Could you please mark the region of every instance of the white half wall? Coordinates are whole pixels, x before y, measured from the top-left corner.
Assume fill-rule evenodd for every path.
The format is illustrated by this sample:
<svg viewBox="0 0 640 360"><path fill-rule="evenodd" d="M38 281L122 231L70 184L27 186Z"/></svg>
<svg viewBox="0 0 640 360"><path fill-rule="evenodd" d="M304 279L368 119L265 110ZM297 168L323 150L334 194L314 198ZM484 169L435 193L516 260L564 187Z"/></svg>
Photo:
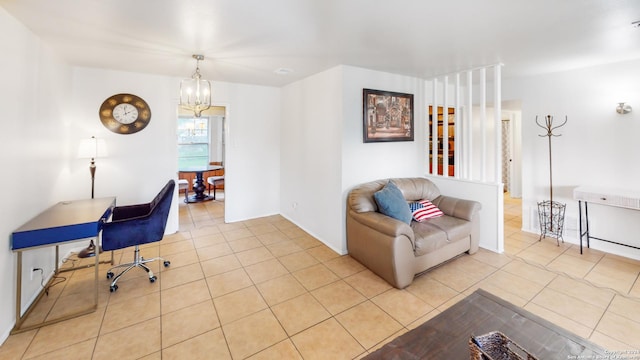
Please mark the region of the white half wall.
<svg viewBox="0 0 640 360"><path fill-rule="evenodd" d="M492 251L500 253L504 252L504 222L503 217L504 201L503 188L502 184L492 183L483 183L467 180L457 179L449 177L426 175L426 177L438 186L441 194L480 202L482 207L479 214L481 223L480 228L480 235L479 246Z"/></svg>

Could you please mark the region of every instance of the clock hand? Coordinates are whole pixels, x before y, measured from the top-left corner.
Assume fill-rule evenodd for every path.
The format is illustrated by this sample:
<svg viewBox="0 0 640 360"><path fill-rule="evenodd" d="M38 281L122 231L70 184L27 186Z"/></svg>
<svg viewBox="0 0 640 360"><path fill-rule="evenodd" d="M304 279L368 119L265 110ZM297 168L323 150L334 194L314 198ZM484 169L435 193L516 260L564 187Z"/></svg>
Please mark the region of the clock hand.
<svg viewBox="0 0 640 360"><path fill-rule="evenodd" d="M129 108L125 108L125 112L124 114L126 115L133 112L135 109L136 108L131 107L129 111L126 110Z"/></svg>

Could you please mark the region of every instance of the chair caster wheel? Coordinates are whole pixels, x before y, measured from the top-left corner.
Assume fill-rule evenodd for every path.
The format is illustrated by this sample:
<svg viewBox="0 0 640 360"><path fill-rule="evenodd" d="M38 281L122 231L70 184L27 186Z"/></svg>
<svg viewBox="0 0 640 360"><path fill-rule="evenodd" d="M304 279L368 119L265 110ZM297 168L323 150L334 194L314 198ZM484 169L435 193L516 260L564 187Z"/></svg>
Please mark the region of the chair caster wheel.
<svg viewBox="0 0 640 360"><path fill-rule="evenodd" d="M164 267L168 267L170 265L170 261L165 260L164 263Z"/></svg>
<svg viewBox="0 0 640 360"><path fill-rule="evenodd" d="M118 289L118 285L114 285L110 286L110 292L114 292Z"/></svg>
<svg viewBox="0 0 640 360"><path fill-rule="evenodd" d="M151 277L150 276L149 280L152 284L153 283L156 281L157 277L155 275Z"/></svg>
<svg viewBox="0 0 640 360"><path fill-rule="evenodd" d="M114 277L114 273L112 272L107 272L106 277L108 279L110 279Z"/></svg>

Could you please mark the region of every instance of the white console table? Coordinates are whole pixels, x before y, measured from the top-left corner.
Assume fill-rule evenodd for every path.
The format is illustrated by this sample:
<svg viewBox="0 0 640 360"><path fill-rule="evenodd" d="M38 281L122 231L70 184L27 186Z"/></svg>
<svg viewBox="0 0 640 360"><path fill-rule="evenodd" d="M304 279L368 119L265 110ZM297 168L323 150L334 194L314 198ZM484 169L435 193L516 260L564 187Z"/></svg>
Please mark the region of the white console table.
<svg viewBox="0 0 640 360"><path fill-rule="evenodd" d="M585 186L581 186L574 189L573 195L575 200L578 200L579 208L579 225L580 251L581 255L583 251L583 238L586 237L587 248L590 247L590 239L594 239L637 249L640 248L632 245L626 244L591 236L589 229L588 203L592 203L635 210L640 210L640 192L636 191L606 188L602 188ZM585 229L583 232L583 227L582 216L583 212L582 207L582 202L584 202Z"/></svg>

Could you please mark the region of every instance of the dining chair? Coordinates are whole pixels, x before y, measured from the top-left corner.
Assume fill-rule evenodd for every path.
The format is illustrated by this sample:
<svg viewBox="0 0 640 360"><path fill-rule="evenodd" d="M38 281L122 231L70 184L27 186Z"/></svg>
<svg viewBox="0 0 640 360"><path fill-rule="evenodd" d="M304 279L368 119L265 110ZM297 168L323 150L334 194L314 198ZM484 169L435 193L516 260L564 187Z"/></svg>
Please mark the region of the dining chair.
<svg viewBox="0 0 640 360"><path fill-rule="evenodd" d="M190 185L188 180L186 179L179 179L178 181L179 191L184 192L185 202L186 203L188 203L188 193Z"/></svg>
<svg viewBox="0 0 640 360"><path fill-rule="evenodd" d="M224 175L220 175L222 176L211 176L207 178L208 187L209 195L211 194L211 190L213 187L213 200L217 199L216 198L216 186L219 185L224 185Z"/></svg>
<svg viewBox="0 0 640 360"><path fill-rule="evenodd" d="M217 175L211 176L207 178L208 188L208 194L211 195L211 190L213 186L213 188L214 193L213 198L215 201L216 197L216 185L224 185L224 168L220 169L215 172L221 175ZM209 162L210 165L214 165L223 166L223 162L219 161Z"/></svg>
<svg viewBox="0 0 640 360"><path fill-rule="evenodd" d="M121 276L136 267L144 270L148 273L149 281L153 283L157 278L146 264L153 261L162 260L165 267L170 266L170 261L157 257L146 259L140 256L140 245L159 241L163 238L172 201L175 187L175 181L170 179L150 203L122 206L115 206L111 220L102 224L102 248L106 251L121 249L134 246L134 257L133 262L118 265L111 268L107 273L107 279L113 279L110 286L110 291L115 292L118 288L117 282ZM118 268L126 268L114 277L113 270Z"/></svg>

